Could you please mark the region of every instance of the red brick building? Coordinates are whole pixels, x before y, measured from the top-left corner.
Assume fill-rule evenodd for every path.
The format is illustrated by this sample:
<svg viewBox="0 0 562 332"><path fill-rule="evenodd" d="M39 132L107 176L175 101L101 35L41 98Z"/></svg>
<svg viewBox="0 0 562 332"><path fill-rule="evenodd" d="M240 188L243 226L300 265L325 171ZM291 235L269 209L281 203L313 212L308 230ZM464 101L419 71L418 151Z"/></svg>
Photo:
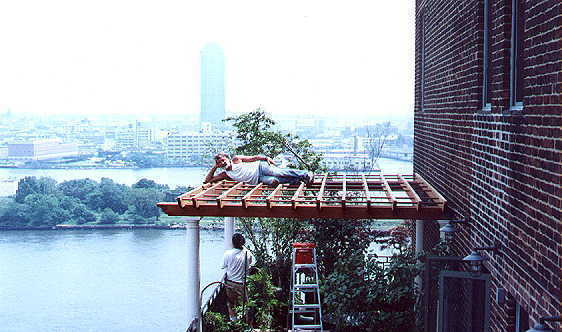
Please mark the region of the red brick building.
<svg viewBox="0 0 562 332"><path fill-rule="evenodd" d="M457 255L465 256L475 247L499 244L500 251L486 253L490 259L485 265L490 272L490 331L524 331L542 316L560 316L561 254L561 133L562 118L561 101L562 77L561 0L416 0L416 57L414 169L444 195L456 217L471 221L454 239L453 248ZM497 289L506 289L506 301L496 301Z"/></svg>

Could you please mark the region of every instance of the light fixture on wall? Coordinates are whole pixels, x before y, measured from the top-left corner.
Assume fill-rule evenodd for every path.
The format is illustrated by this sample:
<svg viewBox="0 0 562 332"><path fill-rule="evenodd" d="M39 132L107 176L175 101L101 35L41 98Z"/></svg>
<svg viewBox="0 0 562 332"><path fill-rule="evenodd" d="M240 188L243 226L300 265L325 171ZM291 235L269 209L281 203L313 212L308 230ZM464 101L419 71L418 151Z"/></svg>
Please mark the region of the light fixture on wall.
<svg viewBox="0 0 562 332"><path fill-rule="evenodd" d="M495 246L481 247L474 248L472 252L467 256L463 258L463 261L468 262L470 266L469 268L471 272L478 274L480 273L482 268L483 262L489 259L489 258L481 255L479 250L484 250L495 251L499 250L499 245L493 245Z"/></svg>
<svg viewBox="0 0 562 332"><path fill-rule="evenodd" d="M461 224L468 223L468 220L449 220L447 224L444 226L440 228L440 232L444 234L444 240L448 243L449 243L453 240L455 233L460 231L460 229L455 225L457 224Z"/></svg>
<svg viewBox="0 0 562 332"><path fill-rule="evenodd" d="M562 317L556 316L544 316L546 317L542 317L539 319L539 323L535 324L532 328L527 330L526 332L555 332L555 330L550 328L544 324L547 321L558 321L558 322L562 321Z"/></svg>

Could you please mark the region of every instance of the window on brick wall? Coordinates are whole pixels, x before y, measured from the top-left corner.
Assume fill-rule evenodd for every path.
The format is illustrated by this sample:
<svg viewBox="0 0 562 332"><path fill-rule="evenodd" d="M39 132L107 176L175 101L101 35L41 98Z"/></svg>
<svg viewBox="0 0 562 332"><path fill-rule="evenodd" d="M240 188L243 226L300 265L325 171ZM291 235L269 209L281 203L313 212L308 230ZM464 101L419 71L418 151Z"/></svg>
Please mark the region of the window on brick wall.
<svg viewBox="0 0 562 332"><path fill-rule="evenodd" d="M510 104L511 110L521 110L523 107L523 78L522 80L523 68L522 64L523 62L523 33L524 29L523 8L522 0L512 0L512 19L511 38L510 71Z"/></svg>
<svg viewBox="0 0 562 332"><path fill-rule="evenodd" d="M420 110L424 112L425 106L424 108L425 102L425 13L422 11L420 14L420 72Z"/></svg>
<svg viewBox="0 0 562 332"><path fill-rule="evenodd" d="M515 308L515 332L523 332L527 331L530 327L529 320L529 315L519 303L516 303Z"/></svg>
<svg viewBox="0 0 562 332"><path fill-rule="evenodd" d="M491 101L490 86L491 80L490 67L491 63L490 58L490 37L491 17L490 0L484 0L483 21L483 80L482 103L482 111L491 111Z"/></svg>

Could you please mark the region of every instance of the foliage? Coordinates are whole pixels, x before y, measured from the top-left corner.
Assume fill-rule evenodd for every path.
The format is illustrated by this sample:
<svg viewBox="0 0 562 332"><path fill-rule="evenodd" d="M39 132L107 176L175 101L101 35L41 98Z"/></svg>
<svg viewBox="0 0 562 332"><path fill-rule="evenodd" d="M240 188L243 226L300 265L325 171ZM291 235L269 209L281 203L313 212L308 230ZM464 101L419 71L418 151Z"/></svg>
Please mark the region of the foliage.
<svg viewBox="0 0 562 332"><path fill-rule="evenodd" d="M250 315L253 325L260 327L262 329L281 328L284 322L281 322L275 319L276 317L275 313L280 311L281 302L276 297L277 288L273 285L270 274L264 270L260 270L259 272L249 276L247 279L248 285L248 301L246 305L247 309L250 313Z"/></svg>
<svg viewBox="0 0 562 332"><path fill-rule="evenodd" d="M119 219L119 215L109 208L105 208L102 212L99 222L101 224L115 224Z"/></svg>
<svg viewBox="0 0 562 332"><path fill-rule="evenodd" d="M251 331L250 326L244 322L244 320L240 319L236 321L231 321L224 315L219 313L211 312L207 312L204 316L205 331L222 332L240 332Z"/></svg>
<svg viewBox="0 0 562 332"><path fill-rule="evenodd" d="M136 188L132 190L132 204L134 207L136 214L146 218L156 217L156 221L160 215L160 209L155 203L163 200L164 194L160 190L153 188Z"/></svg>
<svg viewBox="0 0 562 332"><path fill-rule="evenodd" d="M76 198L82 201L86 200L89 193L94 192L97 188L97 182L88 178L84 179L78 179L66 181L61 182L57 187L60 192L64 195Z"/></svg>
<svg viewBox="0 0 562 332"><path fill-rule="evenodd" d="M25 199L28 195L37 194L52 194L56 193L56 182L54 179L46 177L37 178L34 176L28 176L30 177L25 177L19 180L17 191L16 189L15 201L19 203L23 203Z"/></svg>
<svg viewBox="0 0 562 332"><path fill-rule="evenodd" d="M379 263L376 255L357 257L343 261L339 261L334 264L334 271L326 276L323 283L323 301L328 308L328 316L335 324L337 330L346 327L351 327L355 330L364 330L369 328L373 331L381 332L392 331L412 331L415 326L415 304L417 296L414 280L421 268L413 251L409 246L406 239L401 240L399 233L391 240L395 246L396 251L391 260L389 265L385 266Z"/></svg>
<svg viewBox="0 0 562 332"><path fill-rule="evenodd" d="M28 225L30 217L27 213L27 208L26 204L14 203L9 204L0 217L0 226L19 227L17 226Z"/></svg>
<svg viewBox="0 0 562 332"><path fill-rule="evenodd" d="M129 188L124 185L114 183L110 178L102 178L98 187L95 191L87 195L88 206L92 209L98 210L100 211L109 208L115 212L122 214L128 209L129 197Z"/></svg>
<svg viewBox="0 0 562 332"><path fill-rule="evenodd" d="M59 199L56 195L48 194L31 194L25 198L24 202L28 209L29 221L30 219L32 227L41 225L46 226L53 226L60 223L67 222L71 219L70 213L62 208L61 208Z"/></svg>
<svg viewBox="0 0 562 332"><path fill-rule="evenodd" d="M247 155L265 155L274 158L280 154L295 153L301 158L291 165L293 168L306 169L313 171L321 169L320 163L322 159L321 155L313 151L308 140L302 140L297 136L290 134L286 134L274 129L275 121L261 107L251 112L234 117L227 118L225 121L231 121L237 133L236 138L242 143L234 149L236 154Z"/></svg>
<svg viewBox="0 0 562 332"><path fill-rule="evenodd" d="M58 224L82 224L95 222L100 215L100 223L115 223L122 219L135 222L151 222L151 218L158 219L161 213L159 208L154 204L169 197L173 199L188 189L180 187L170 190L167 185L162 185L148 179L141 179L131 187L117 183L107 178L102 178L99 183L90 179L79 179L62 182L58 184L51 178L25 177L19 181L15 201L6 203L4 208L0 211L0 226L16 227L39 226L52 226Z"/></svg>
<svg viewBox="0 0 562 332"><path fill-rule="evenodd" d="M125 161L129 161L135 163L137 167L144 168L149 168L162 166L165 162L164 159L165 159L163 155L150 153L138 152L131 152L125 157Z"/></svg>

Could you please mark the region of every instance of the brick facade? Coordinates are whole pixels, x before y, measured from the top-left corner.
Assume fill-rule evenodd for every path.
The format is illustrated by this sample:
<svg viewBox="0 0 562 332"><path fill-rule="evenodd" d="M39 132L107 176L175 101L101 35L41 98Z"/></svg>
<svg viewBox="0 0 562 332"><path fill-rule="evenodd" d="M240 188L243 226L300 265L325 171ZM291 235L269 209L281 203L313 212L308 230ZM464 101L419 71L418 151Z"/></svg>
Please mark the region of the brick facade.
<svg viewBox="0 0 562 332"><path fill-rule="evenodd" d="M562 258L561 228L561 129L562 121L561 98L562 81L561 2L557 0L517 0L521 47L521 64L517 72L520 77L522 109L515 108L510 98L514 88L511 80L512 56L512 0L416 0L416 58L414 171L419 173L444 195L457 218L469 218L470 224L455 239L455 250L458 255L466 256L473 247L501 244L499 254L489 253L490 259L486 264L491 273L491 331L512 331L514 324L513 306L516 302L529 313L531 323L543 316L560 315L560 294ZM509 294L507 303L499 306L492 300L498 287L505 288ZM490 110L485 109L485 82L486 82ZM485 39L485 12L488 16L488 35ZM486 43L489 56L484 56ZM488 76L483 70L487 64Z"/></svg>

